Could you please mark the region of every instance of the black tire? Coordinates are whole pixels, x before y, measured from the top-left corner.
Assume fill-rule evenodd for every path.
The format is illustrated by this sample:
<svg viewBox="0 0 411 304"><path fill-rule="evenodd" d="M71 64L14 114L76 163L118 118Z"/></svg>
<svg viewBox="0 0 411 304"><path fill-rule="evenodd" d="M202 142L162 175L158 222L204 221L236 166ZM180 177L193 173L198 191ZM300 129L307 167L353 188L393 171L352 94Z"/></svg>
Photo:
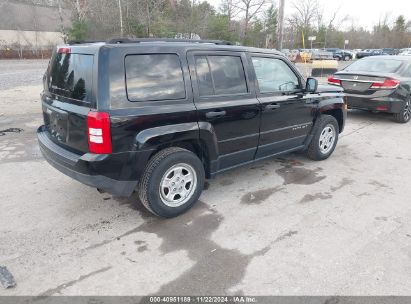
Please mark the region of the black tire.
<svg viewBox="0 0 411 304"><path fill-rule="evenodd" d="M307 155L310 159L318 161L327 159L333 152L337 144L338 140L339 130L339 126L337 120L333 116L327 115L322 115L318 117L314 127L314 136L311 141L306 152ZM331 146L327 148L325 153L320 147L320 138L322 133L325 132L327 128L334 128L334 141Z"/></svg>
<svg viewBox="0 0 411 304"><path fill-rule="evenodd" d="M395 113L394 116L395 121L399 123L406 123L410 121L411 117L411 98L407 98L409 99L405 102L401 112L399 113Z"/></svg>
<svg viewBox="0 0 411 304"><path fill-rule="evenodd" d="M350 55L349 57L348 55L344 57L344 61L348 61L351 60Z"/></svg>
<svg viewBox="0 0 411 304"><path fill-rule="evenodd" d="M151 158L148 163L137 187L139 197L142 203L149 211L158 216L168 218L175 217L185 212L195 204L200 196L204 187L205 175L203 164L199 158L192 152L182 148L176 147L171 147L160 151ZM192 190L189 200L178 206L170 206L163 202L160 192L160 184L165 173L177 164L182 164L187 165L195 171L196 177L196 185Z"/></svg>

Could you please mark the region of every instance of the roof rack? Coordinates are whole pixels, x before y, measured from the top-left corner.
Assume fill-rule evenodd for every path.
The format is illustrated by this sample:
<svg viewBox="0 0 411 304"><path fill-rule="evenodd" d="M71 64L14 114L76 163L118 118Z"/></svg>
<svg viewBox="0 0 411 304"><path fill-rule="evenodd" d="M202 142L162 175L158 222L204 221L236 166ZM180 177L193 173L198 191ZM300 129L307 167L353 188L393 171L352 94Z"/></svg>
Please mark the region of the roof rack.
<svg viewBox="0 0 411 304"><path fill-rule="evenodd" d="M79 44L96 43L104 42L106 41L100 40L71 40L66 43L70 45Z"/></svg>
<svg viewBox="0 0 411 304"><path fill-rule="evenodd" d="M223 40L203 40L185 39L163 38L112 38L114 39L107 40L106 43L112 44L131 43L152 42L176 42L195 43L206 43L220 45L234 45L232 42Z"/></svg>

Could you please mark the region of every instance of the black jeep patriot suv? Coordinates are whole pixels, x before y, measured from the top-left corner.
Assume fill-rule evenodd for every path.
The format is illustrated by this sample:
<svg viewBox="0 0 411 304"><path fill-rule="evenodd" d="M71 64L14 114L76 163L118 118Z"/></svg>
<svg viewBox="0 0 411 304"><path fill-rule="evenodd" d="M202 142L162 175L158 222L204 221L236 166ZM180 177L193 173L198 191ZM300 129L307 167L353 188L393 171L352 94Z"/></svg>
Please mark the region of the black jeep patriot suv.
<svg viewBox="0 0 411 304"><path fill-rule="evenodd" d="M190 208L198 199L203 189L205 179L233 168L267 158L294 151L304 150L311 159L322 160L330 156L344 127L346 110L341 89L333 86L318 87L316 79L304 79L292 63L279 52L263 49L235 46L219 41L197 41L158 39L118 39L110 42L68 44L56 48L44 77L44 91L41 98L45 124L38 129L38 138L42 154L49 163L63 173L87 185L98 188L118 196L130 196L136 189L144 206L156 215L167 217L177 216Z"/></svg>

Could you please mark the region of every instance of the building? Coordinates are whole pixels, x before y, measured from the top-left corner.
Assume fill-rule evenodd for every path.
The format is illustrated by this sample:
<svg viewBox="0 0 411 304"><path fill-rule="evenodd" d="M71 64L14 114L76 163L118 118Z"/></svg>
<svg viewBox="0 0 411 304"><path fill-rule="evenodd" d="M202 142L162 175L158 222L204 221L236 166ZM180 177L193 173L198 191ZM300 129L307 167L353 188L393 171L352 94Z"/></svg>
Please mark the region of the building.
<svg viewBox="0 0 411 304"><path fill-rule="evenodd" d="M50 50L52 46L63 42L63 38L62 29L70 26L70 10L62 8L58 5L58 1L46 0L16 1L18 0L2 0L0 3L0 58L5 57L28 57L23 55L23 53L33 52L33 56L45 50Z"/></svg>

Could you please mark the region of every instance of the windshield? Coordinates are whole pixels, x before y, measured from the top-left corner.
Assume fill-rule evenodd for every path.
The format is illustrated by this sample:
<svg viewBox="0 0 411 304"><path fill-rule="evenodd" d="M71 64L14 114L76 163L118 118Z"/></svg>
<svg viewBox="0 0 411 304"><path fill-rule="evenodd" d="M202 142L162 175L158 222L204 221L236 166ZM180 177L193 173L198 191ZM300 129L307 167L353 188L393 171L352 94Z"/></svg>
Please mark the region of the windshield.
<svg viewBox="0 0 411 304"><path fill-rule="evenodd" d="M390 73L394 73L402 66L402 61L398 60L390 59L373 58L369 59L361 60L355 62L349 66L344 69L344 71L353 72L361 71L362 72L377 72Z"/></svg>

